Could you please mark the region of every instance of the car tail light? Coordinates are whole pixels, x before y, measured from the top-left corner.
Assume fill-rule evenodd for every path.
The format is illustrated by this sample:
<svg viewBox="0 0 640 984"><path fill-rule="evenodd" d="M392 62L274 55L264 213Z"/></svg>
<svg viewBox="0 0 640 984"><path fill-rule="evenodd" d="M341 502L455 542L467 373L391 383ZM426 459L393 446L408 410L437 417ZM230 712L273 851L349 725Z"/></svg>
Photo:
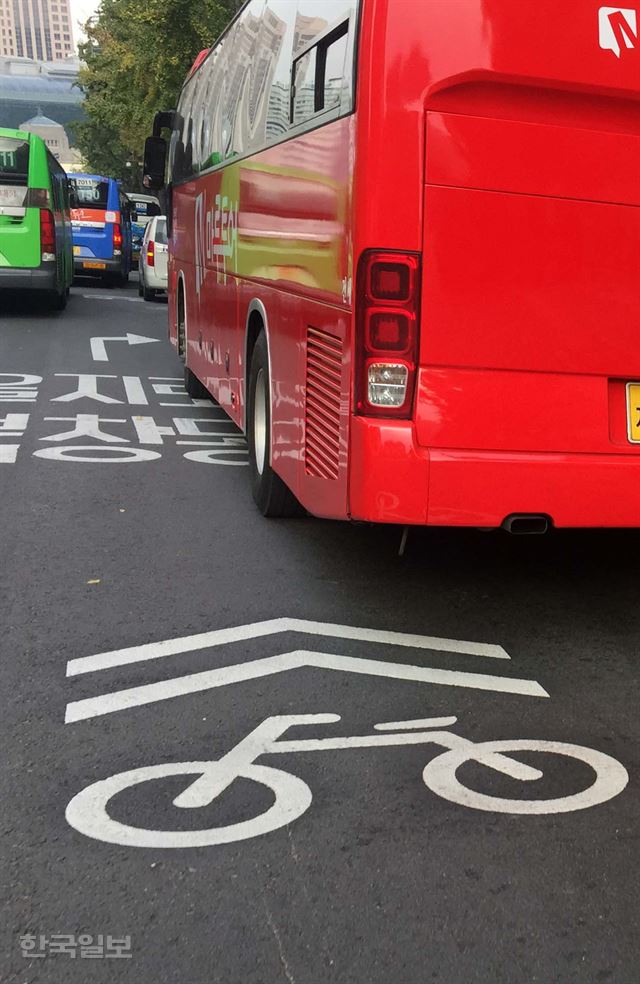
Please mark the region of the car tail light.
<svg viewBox="0 0 640 984"><path fill-rule="evenodd" d="M121 227L119 223L114 223L113 228L113 249L114 255L119 255L121 251L122 245L122 232Z"/></svg>
<svg viewBox="0 0 640 984"><path fill-rule="evenodd" d="M386 252L370 250L362 254L358 270L356 303L357 309L356 412L363 415L386 417L407 418L411 417L418 358L420 268L420 255L415 253Z"/></svg>
<svg viewBox="0 0 640 984"><path fill-rule="evenodd" d="M41 256L41 262L46 262L55 261L56 257L55 226L54 216L50 210L45 208L40 208L40 234Z"/></svg>
<svg viewBox="0 0 640 984"><path fill-rule="evenodd" d="M154 240L149 240L147 247L146 253L147 265L153 267L155 264L155 244Z"/></svg>

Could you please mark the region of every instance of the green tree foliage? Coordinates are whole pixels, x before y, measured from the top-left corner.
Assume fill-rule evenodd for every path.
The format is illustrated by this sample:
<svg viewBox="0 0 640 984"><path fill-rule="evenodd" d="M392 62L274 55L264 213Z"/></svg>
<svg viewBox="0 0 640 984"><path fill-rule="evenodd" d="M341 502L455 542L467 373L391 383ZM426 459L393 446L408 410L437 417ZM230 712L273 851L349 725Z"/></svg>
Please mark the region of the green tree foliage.
<svg viewBox="0 0 640 984"><path fill-rule="evenodd" d="M80 73L79 83L85 95L86 121L77 125L78 144L90 170L121 178L127 190L140 190L140 169L144 140L151 131L153 116L157 110L175 107L181 86L198 52L212 44L241 5L242 0L103 0L96 16L85 25L86 41L80 45L80 55L84 65Z"/></svg>

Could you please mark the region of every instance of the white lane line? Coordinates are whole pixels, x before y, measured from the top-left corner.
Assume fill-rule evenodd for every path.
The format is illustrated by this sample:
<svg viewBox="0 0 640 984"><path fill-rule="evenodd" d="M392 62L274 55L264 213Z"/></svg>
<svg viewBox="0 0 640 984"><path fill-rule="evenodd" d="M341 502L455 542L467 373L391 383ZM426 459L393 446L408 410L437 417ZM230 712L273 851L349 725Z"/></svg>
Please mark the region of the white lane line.
<svg viewBox="0 0 640 984"><path fill-rule="evenodd" d="M418 649L424 649L502 659L511 659L500 645L478 643L392 631L387 631L291 618L279 618L196 634L102 653L70 660L67 664L67 677L139 662L233 643L289 631Z"/></svg>
<svg viewBox="0 0 640 984"><path fill-rule="evenodd" d="M128 297L112 295L107 295L95 293L91 294L83 294L82 297L86 299L97 300L113 301L113 300L137 303L144 303L144 299L137 297Z"/></svg>
<svg viewBox="0 0 640 984"><path fill-rule="evenodd" d="M194 398L188 403L161 402L158 405L162 407L190 408L199 407L215 409L212 405L212 400L207 398L200 399L198 398ZM174 394L177 396L181 396L185 394Z"/></svg>
<svg viewBox="0 0 640 984"><path fill-rule="evenodd" d="M455 671L302 650L259 659L127 689L69 703L66 709L65 724L206 690L221 687L302 667L312 667L410 681L538 697L549 697L548 693L534 680L507 678L485 674Z"/></svg>
<svg viewBox="0 0 640 984"><path fill-rule="evenodd" d="M191 446L199 446L203 447L208 446L219 447L223 446L227 447L234 445L242 446L243 450L248 451L247 439L242 436L231 436L221 433L212 433L211 437L222 437L224 441L204 440L181 440L175 441L176 445Z"/></svg>

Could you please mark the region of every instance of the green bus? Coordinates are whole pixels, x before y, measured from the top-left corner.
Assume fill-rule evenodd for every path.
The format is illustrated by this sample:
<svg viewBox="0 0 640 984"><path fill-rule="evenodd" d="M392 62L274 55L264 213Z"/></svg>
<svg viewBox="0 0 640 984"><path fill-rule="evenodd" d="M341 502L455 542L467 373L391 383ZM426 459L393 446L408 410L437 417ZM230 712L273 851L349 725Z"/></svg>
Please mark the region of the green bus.
<svg viewBox="0 0 640 984"><path fill-rule="evenodd" d="M65 309L73 274L73 252L67 175L40 137L23 131L0 128L0 290L39 291L53 310Z"/></svg>

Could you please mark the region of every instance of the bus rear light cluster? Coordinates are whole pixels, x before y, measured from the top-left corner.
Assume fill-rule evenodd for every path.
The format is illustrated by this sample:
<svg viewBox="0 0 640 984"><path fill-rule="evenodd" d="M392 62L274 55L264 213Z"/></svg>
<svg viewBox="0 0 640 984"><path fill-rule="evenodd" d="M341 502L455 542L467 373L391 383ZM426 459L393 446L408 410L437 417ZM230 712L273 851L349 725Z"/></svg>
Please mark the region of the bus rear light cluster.
<svg viewBox="0 0 640 984"><path fill-rule="evenodd" d="M55 261L56 257L55 226L55 222L53 214L49 209L40 208L40 232L41 262L50 262Z"/></svg>
<svg viewBox="0 0 640 984"><path fill-rule="evenodd" d="M359 264L357 286L357 325L356 412L362 415L405 418L411 417L418 359L420 273L420 255L413 253L401 253L370 250L363 254Z"/></svg>
<svg viewBox="0 0 640 984"><path fill-rule="evenodd" d="M119 223L115 223L113 227L113 252L114 256L121 255L122 243L122 232L121 227Z"/></svg>

